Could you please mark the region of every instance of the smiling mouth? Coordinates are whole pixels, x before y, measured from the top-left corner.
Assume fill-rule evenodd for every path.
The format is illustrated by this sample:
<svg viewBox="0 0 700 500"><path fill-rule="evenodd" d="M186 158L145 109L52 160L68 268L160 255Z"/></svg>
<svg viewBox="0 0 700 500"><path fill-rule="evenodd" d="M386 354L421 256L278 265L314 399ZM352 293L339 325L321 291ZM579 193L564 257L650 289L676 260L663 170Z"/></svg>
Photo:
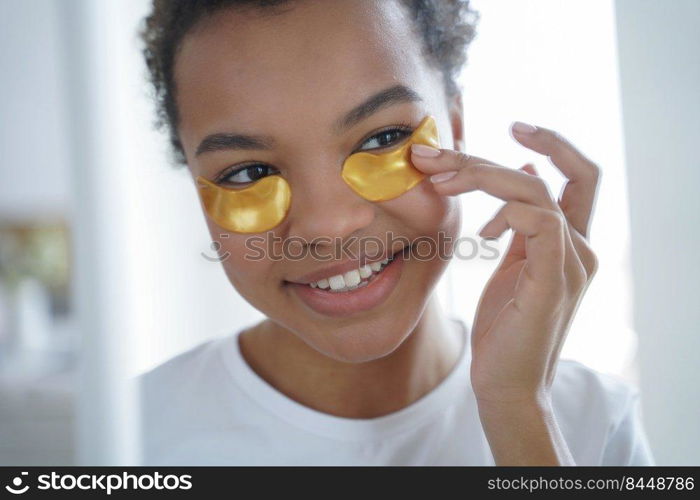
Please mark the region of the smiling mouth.
<svg viewBox="0 0 700 500"><path fill-rule="evenodd" d="M394 260L395 254L390 257L380 262L376 262L362 266L357 269L352 270L345 273L332 276L307 284L312 288L317 288L335 293L340 293L349 291L366 286L375 278L379 275L388 264Z"/></svg>
<svg viewBox="0 0 700 500"><path fill-rule="evenodd" d="M343 273L325 277L313 282L286 282L295 297L303 302L305 306L317 313L332 317L346 317L374 309L379 306L395 293L402 276L402 272L405 261L409 260L411 252L410 244L381 261L367 264Z"/></svg>
<svg viewBox="0 0 700 500"><path fill-rule="evenodd" d="M343 293L362 288L370 284L383 272L385 268L395 260L397 256L409 250L410 244L384 260L367 264L341 274L338 274L302 285L310 288L314 288L333 293Z"/></svg>

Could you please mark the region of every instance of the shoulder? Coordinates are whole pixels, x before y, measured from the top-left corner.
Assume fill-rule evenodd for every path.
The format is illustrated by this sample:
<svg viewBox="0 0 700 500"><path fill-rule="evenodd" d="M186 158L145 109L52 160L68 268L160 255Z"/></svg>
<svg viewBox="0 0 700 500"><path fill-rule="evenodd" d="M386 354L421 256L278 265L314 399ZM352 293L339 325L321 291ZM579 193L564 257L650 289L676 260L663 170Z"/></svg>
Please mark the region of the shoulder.
<svg viewBox="0 0 700 500"><path fill-rule="evenodd" d="M557 421L576 460L579 465L626 465L629 461L651 460L639 416L639 392L637 388L620 377L599 372L573 360L561 360L552 387L552 397L554 410Z"/></svg>
<svg viewBox="0 0 700 500"><path fill-rule="evenodd" d="M153 383L178 375L184 369L189 371L191 376L193 372L200 372L212 358L216 353L218 346L228 337L216 337L200 343L180 353L139 375L138 380L142 383L146 384Z"/></svg>
<svg viewBox="0 0 700 500"><path fill-rule="evenodd" d="M229 337L218 337L203 342L173 357L138 376L137 381L142 391L156 390L161 391L175 388L180 391L195 384L202 376L206 376L206 371L212 367L221 345Z"/></svg>
<svg viewBox="0 0 700 500"><path fill-rule="evenodd" d="M185 453L193 440L200 436L220 427L225 412L223 407L226 403L222 398L222 386L227 380L227 373L221 350L236 338L231 335L212 339L201 343L138 376L135 380L139 390L140 412L140 430L145 464L166 464L181 453Z"/></svg>
<svg viewBox="0 0 700 500"><path fill-rule="evenodd" d="M625 409L638 395L637 388L620 377L599 372L577 361L565 359L560 361L553 384L553 394L554 402L561 411L576 415L594 413L607 416L613 419L621 416Z"/></svg>
<svg viewBox="0 0 700 500"><path fill-rule="evenodd" d="M142 414L146 420L156 421L178 412L183 415L199 404L208 404L216 400L222 386L228 378L228 370L224 362L223 350L233 348L237 337L234 333L207 340L171 358L137 377L136 383L139 389Z"/></svg>

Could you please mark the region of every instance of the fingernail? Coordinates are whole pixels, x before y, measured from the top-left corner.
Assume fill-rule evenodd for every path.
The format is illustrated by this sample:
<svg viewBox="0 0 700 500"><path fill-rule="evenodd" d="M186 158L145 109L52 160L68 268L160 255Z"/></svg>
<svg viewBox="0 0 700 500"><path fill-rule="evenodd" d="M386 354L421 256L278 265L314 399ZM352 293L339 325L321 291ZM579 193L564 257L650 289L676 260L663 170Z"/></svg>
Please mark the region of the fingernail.
<svg viewBox="0 0 700 500"><path fill-rule="evenodd" d="M435 148L426 145L420 144L412 144L411 149L412 153L418 156L427 157L436 157L440 155L441 151Z"/></svg>
<svg viewBox="0 0 700 500"><path fill-rule="evenodd" d="M522 134L531 134L537 131L537 129L535 126L519 121L515 121L512 126L512 130L517 133Z"/></svg>
<svg viewBox="0 0 700 500"><path fill-rule="evenodd" d="M447 171L449 172L444 172L430 176L430 181L433 183L437 183L446 181L453 178L457 173L457 171Z"/></svg>
<svg viewBox="0 0 700 500"><path fill-rule="evenodd" d="M533 164L527 164L520 168L522 170L532 175L538 175L538 171L537 170Z"/></svg>

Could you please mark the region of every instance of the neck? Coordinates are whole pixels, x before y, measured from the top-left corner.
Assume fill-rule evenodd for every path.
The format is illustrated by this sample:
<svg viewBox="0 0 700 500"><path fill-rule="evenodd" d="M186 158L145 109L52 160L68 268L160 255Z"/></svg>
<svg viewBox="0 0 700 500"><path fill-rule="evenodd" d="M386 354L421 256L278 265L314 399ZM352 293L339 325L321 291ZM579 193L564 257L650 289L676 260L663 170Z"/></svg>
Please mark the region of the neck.
<svg viewBox="0 0 700 500"><path fill-rule="evenodd" d="M379 359L364 363L342 363L317 352L291 332L267 320L242 333L240 337L241 350L246 361L257 374L282 393L303 405L325 413L348 418L373 418L400 410L414 402L437 386L451 371L458 359L463 347L463 335L458 325L447 319L434 295L426 307L418 323L407 339L391 354Z"/></svg>

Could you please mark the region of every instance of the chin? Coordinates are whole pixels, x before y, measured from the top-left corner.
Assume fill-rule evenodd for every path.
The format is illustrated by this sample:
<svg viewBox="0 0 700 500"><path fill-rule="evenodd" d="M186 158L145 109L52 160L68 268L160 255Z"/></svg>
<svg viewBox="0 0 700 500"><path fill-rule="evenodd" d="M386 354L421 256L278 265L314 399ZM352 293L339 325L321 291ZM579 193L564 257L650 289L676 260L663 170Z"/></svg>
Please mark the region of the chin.
<svg viewBox="0 0 700 500"><path fill-rule="evenodd" d="M339 326L330 331L324 330L313 336L307 335L313 328L297 335L312 348L335 361L347 363L365 363L380 359L393 353L411 334L419 320L422 308L416 308L414 314L407 314L404 307L391 314L384 313L381 317L371 320L354 322L344 326Z"/></svg>

